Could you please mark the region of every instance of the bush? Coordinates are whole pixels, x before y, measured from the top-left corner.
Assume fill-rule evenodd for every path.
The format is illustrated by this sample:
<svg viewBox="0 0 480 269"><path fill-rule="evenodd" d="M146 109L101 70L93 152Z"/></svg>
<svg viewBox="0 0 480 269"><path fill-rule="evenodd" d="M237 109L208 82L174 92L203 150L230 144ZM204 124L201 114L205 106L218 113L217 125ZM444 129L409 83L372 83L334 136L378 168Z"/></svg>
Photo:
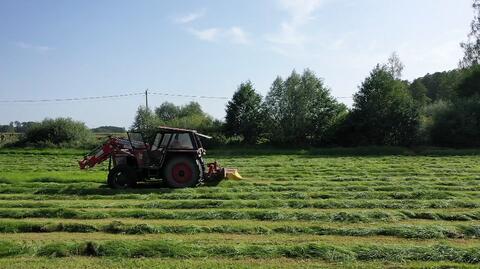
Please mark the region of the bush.
<svg viewBox="0 0 480 269"><path fill-rule="evenodd" d="M464 71L466 73L464 78L461 82L458 87L458 95L461 97L466 98L471 97L476 95L480 95L480 65L476 65L471 68Z"/></svg>
<svg viewBox="0 0 480 269"><path fill-rule="evenodd" d="M421 108L419 120L419 127L417 139L416 143L419 145L432 145L432 129L434 125L435 121L441 119L441 115L443 115L446 111L450 110L452 105L450 102L440 100L425 106Z"/></svg>
<svg viewBox="0 0 480 269"><path fill-rule="evenodd" d="M57 146L80 147L89 147L94 141L94 137L91 131L87 128L85 124L81 122L72 120L71 118L58 118L56 119L46 119L39 123L33 125L26 133L24 139L21 143L34 146Z"/></svg>
<svg viewBox="0 0 480 269"><path fill-rule="evenodd" d="M480 97L476 96L468 99L462 99L458 100L451 106L447 109L440 110L434 117L434 122L431 131L431 135L433 144L441 146L458 147L468 147L472 146L476 147L480 146Z"/></svg>

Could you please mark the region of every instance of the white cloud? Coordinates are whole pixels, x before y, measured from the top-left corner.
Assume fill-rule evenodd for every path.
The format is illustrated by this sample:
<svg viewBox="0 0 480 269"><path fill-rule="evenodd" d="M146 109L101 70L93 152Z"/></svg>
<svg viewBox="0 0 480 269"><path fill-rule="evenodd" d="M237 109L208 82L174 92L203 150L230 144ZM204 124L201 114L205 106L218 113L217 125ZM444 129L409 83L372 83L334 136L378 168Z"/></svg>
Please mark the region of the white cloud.
<svg viewBox="0 0 480 269"><path fill-rule="evenodd" d="M272 48L276 51L283 51L288 50L289 47L299 48L303 48L308 41L307 34L303 33L301 28L307 25L310 21L314 19L314 14L327 0L277 0L280 8L288 13L288 19L280 23L280 31L266 36L267 41L273 44Z"/></svg>
<svg viewBox="0 0 480 269"><path fill-rule="evenodd" d="M247 33L240 27L236 26L227 29L219 28L210 28L199 30L200 29L189 28L188 31L196 37L201 40L210 42L219 41L228 41L235 44L239 44L246 45L251 43Z"/></svg>
<svg viewBox="0 0 480 269"><path fill-rule="evenodd" d="M174 17L174 22L178 24L185 24L190 23L203 17L204 17L206 13L206 9L202 9L191 13L179 16L175 18Z"/></svg>
<svg viewBox="0 0 480 269"><path fill-rule="evenodd" d="M210 28L202 30L199 30L191 28L189 30L190 34L191 33L199 39L212 42L217 40L219 36L221 30L217 28Z"/></svg>
<svg viewBox="0 0 480 269"><path fill-rule="evenodd" d="M289 23L292 26L299 26L303 25L313 18L312 14L319 8L324 4L325 0L279 0L280 7L289 13L291 17Z"/></svg>
<svg viewBox="0 0 480 269"><path fill-rule="evenodd" d="M20 41L12 43L17 47L22 49L35 50L33 51L43 52L47 52L53 50L54 48L47 46L39 45L35 45L28 43Z"/></svg>
<svg viewBox="0 0 480 269"><path fill-rule="evenodd" d="M237 26L233 26L229 28L214 27L202 29L195 27L186 27L186 31L187 30L198 39L211 42L221 40L226 40L232 43L245 45L250 44L250 40L248 34L241 27ZM198 11L194 12L174 18L173 21L178 24L188 24L206 15L206 8Z"/></svg>
<svg viewBox="0 0 480 269"><path fill-rule="evenodd" d="M233 43L240 44L248 44L251 42L250 41L247 34L241 27L235 26L233 27L232 27L226 31L226 35L231 39L229 40Z"/></svg>

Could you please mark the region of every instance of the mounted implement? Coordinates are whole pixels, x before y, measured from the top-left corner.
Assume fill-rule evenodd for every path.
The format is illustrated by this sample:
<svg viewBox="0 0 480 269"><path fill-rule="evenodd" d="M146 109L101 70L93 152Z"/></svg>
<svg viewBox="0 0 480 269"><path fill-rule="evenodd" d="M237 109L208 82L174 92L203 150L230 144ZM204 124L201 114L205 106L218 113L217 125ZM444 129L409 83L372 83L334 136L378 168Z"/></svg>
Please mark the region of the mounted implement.
<svg viewBox="0 0 480 269"><path fill-rule="evenodd" d="M156 180L162 180L171 188L183 188L192 187L203 184L215 185L224 179L231 179L238 180L242 178L236 169L222 168L217 162L205 164L203 157L206 153L200 138L212 138L192 130L164 127L160 127L152 143L146 143L144 134L136 132L128 132L128 139L111 137L103 144L84 157L79 163L81 169L91 168L109 159L109 172L107 182L111 188L125 188L134 186L139 182L144 182Z"/></svg>

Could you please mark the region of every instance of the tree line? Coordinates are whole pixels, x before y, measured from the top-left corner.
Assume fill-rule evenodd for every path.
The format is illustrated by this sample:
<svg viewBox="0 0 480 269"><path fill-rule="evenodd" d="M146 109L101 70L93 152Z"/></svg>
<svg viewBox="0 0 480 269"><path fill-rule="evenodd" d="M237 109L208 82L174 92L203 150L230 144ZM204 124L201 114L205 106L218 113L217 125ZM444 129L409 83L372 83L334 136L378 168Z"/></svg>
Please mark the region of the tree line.
<svg viewBox="0 0 480 269"><path fill-rule="evenodd" d="M251 81L241 83L226 107L226 116L224 122L215 121L202 111L197 102L181 107L166 102L152 112L143 107L138 110L133 129L145 129L158 123L165 125L193 128L213 132L223 143L238 142L249 144L269 144L285 146L366 146L370 145L391 146L417 146L421 145L459 147L480 146L480 0L472 0L475 14L467 41L461 43L465 56L460 60L458 69L426 75L411 82L401 79L404 66L395 52L386 63L375 66L366 79L362 82L353 98L353 107L349 109L333 97L321 78L308 69L300 74L294 70L287 78L277 77L273 82L267 95L263 97L258 93Z"/></svg>
<svg viewBox="0 0 480 269"><path fill-rule="evenodd" d="M192 102L181 107L167 102L152 110L140 106L131 129L146 131L160 125L195 129L214 135L217 143L269 144L281 146L432 146L465 147L480 146L480 66L476 65L451 71L428 74L411 82L401 79L403 65L395 53L385 64L377 64L361 84L358 91L353 98L353 107L349 109L334 98L322 79L309 69L301 73L294 71L286 78L278 77L274 80L267 95L263 97L258 93L251 81L241 83L226 107L225 122L215 120L203 111L198 103Z"/></svg>
<svg viewBox="0 0 480 269"><path fill-rule="evenodd" d="M7 125L0 125L0 133L17 133L24 134L30 129L36 125L40 124L42 123L32 121L22 122L18 121L15 121L11 122ZM102 126L98 127L89 129L94 133L105 133L109 134L114 133L125 133L126 131L127 130L123 127L111 126Z"/></svg>

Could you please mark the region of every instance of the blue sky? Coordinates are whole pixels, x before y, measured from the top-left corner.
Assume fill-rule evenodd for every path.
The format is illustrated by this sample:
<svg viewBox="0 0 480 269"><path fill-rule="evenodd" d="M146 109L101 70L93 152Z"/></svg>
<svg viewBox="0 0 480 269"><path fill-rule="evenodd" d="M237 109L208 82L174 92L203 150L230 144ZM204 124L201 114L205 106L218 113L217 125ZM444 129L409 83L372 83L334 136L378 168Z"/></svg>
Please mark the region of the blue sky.
<svg viewBox="0 0 480 269"><path fill-rule="evenodd" d="M462 55L459 43L465 40L473 14L470 0L311 0L147 1L106 1L0 0L0 100L65 98L123 94L147 90L173 94L221 96L230 97L242 81L251 80L263 97L268 92L270 85L277 75L286 76L294 69L298 71L309 68L325 80L333 95L338 97L351 96L376 63L384 62L393 51L397 52L405 65L404 78L411 79L426 74L455 68ZM16 120L25 121L64 116L83 121L90 127L105 125L130 126L138 106L144 103L142 95L107 100L18 104L0 103L0 125ZM152 95L149 99L151 107L166 101L181 104L194 100L199 102L207 112L217 118L224 118L225 100L197 99ZM352 100L340 99L350 105Z"/></svg>

